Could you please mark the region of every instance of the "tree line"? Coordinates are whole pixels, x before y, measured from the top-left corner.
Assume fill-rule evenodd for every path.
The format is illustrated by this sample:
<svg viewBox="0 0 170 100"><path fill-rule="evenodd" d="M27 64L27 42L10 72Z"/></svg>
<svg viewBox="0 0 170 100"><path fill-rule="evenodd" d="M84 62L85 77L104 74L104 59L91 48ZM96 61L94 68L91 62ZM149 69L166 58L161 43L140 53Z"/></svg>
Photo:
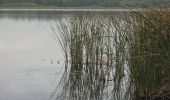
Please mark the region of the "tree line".
<svg viewBox="0 0 170 100"><path fill-rule="evenodd" d="M39 6L37 5L52 6L136 6L140 5L138 6L145 5L154 5L165 6L170 5L170 0L0 0L0 6L4 5L5 6L14 6L16 5L21 6L21 5L25 6L29 5L31 6L35 5Z"/></svg>

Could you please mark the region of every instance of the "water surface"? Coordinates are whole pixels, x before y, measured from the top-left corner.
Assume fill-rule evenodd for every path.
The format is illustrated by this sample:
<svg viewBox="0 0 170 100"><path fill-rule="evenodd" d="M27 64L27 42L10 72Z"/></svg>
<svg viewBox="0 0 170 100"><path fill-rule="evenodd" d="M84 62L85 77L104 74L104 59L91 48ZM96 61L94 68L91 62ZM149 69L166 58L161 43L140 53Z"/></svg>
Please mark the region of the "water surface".
<svg viewBox="0 0 170 100"><path fill-rule="evenodd" d="M1 12L0 15L0 100L49 100L49 98L61 76L62 75L63 57L60 46L56 40L52 37L53 31L51 30L51 26L55 26L56 18L60 18L64 15L60 14L46 13L23 13Z"/></svg>
<svg viewBox="0 0 170 100"><path fill-rule="evenodd" d="M0 11L0 100L49 100L51 95L55 89L56 92L56 87L63 73L64 69L64 59L62 50L58 41L55 40L53 36L54 34L54 30L52 30L52 26L56 30L55 33L60 34L57 30L57 24L60 20L64 20L75 14L89 14L89 12L83 12L75 13L71 12L45 11L32 11L34 12L28 11ZM114 16L122 14L126 14L123 12L92 12L100 16L114 15Z"/></svg>

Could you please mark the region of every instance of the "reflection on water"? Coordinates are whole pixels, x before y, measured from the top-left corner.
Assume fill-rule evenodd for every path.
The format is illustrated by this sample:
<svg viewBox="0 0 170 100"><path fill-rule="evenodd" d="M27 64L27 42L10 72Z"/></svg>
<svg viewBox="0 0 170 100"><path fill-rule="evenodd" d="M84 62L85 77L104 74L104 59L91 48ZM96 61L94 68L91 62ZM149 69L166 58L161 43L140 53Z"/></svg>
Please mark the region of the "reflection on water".
<svg viewBox="0 0 170 100"><path fill-rule="evenodd" d="M67 12L49 11L50 12L46 11L36 11L38 12L34 11L35 12L27 11L19 11L21 12L13 11L7 11L9 12L0 11L0 18L9 18L17 20L17 19L20 20L51 20L62 19L66 17L75 15L86 14L86 15L90 13L92 13L96 15L102 16L113 15L118 15L128 13L127 11L123 11L119 12L120 11L114 12Z"/></svg>
<svg viewBox="0 0 170 100"><path fill-rule="evenodd" d="M152 63L152 60L148 63L143 56L148 49L142 51L141 55L136 38L139 39L133 34L133 29L137 30L143 20L137 21L131 17L121 15L124 19L120 18L120 14L125 14L124 12L108 13L107 14L99 12L89 16L84 13L80 16L68 17L74 15L67 12L68 13L54 12L20 12L1 12L0 15L0 100L46 100L50 99L55 100L131 100L141 98L159 99L162 94L158 94L162 92L161 88L155 92L154 86L148 89L154 83L159 82L157 79L149 80L156 77L156 71L151 76L145 85L145 76L142 81L140 75L144 75L152 70L152 66L155 70L155 65L151 66L147 71L145 67L149 67ZM143 63L144 69L138 68L138 64ZM166 99L164 100L169 100L168 95L165 95ZM152 54L146 56L156 57ZM160 95L155 98L155 93ZM108 14L113 16L109 17L108 18ZM143 45L139 44L143 49ZM135 52L135 56L133 56L133 52ZM147 20L145 25L148 25ZM161 75L166 74L161 72ZM139 50L139 57L138 54L138 48ZM59 27L61 28L59 32Z"/></svg>
<svg viewBox="0 0 170 100"><path fill-rule="evenodd" d="M157 43L152 47L152 43L148 46L153 50L148 52L148 48L145 50L143 50L143 46L149 42L144 43L138 40L143 40L143 32L146 33L144 37L148 36L147 32L150 32L150 27L148 31L144 31L148 29L148 21L145 17L142 21L138 16L141 16L140 12L136 12L128 16L113 17L113 16L108 17L94 16L93 15L87 16L75 16L66 23L62 20L60 24L62 34L56 35L56 39L59 35L60 37L62 48L65 53L65 58L67 59L65 65L65 70L60 82L55 90L52 96L52 100L140 100L169 100L168 95L168 90L162 90L167 92L162 92L161 86L166 86L170 84L167 82L162 85L159 83L163 74L158 72L158 81L157 78L157 71L152 72L155 67L155 60L152 59L161 59L157 56L159 53L153 54L150 52L155 52L155 49L152 49ZM152 32L150 33L155 33L155 28L151 31ZM156 65L158 69L163 67ZM149 13L144 12L144 16ZM144 20L144 25L140 25ZM136 16L133 20L133 15ZM152 24L156 21L154 20L151 24ZM150 36L148 40L152 39ZM154 36L153 40L156 40ZM168 77L168 73L167 75L164 77ZM153 64L154 67L150 66Z"/></svg>
<svg viewBox="0 0 170 100"><path fill-rule="evenodd" d="M81 16L75 16L70 18L70 23L69 21L66 25L65 22L61 23L62 29L61 39L62 43L61 44L63 47L63 51L65 51L66 58L68 62L66 64L64 73L62 79L58 85L55 92L52 96L52 100L131 100L129 89L130 79L128 75L129 71L127 62L126 58L127 53L125 49L127 42L122 42L124 39L125 33L120 31L116 31L114 24L120 22L118 18L114 16L107 17L103 16L89 15L84 16L80 15ZM122 26L123 28L123 23ZM62 91L57 91L60 90Z"/></svg>
<svg viewBox="0 0 170 100"><path fill-rule="evenodd" d="M47 20L51 20L60 19L64 17L69 15L69 13L62 13L56 12L58 13L54 12L18 12L12 11L14 12L0 12L0 18L9 18L17 20L41 20L39 21L44 20L44 21Z"/></svg>
<svg viewBox="0 0 170 100"><path fill-rule="evenodd" d="M62 67L63 61L62 63L63 57L59 44L53 39L52 34L51 27L54 23L56 18L63 18L64 14L42 13L15 13L1 12L0 15L0 100L48 100L50 96L61 76L63 71ZM60 63L57 62L60 60ZM53 63L50 62L53 61Z"/></svg>
<svg viewBox="0 0 170 100"><path fill-rule="evenodd" d="M67 16L72 16L71 12L64 12L66 13L60 12L0 12L0 100L48 100L53 93L54 89L56 93L61 92L60 88L56 88L59 90L55 90L58 83L64 81L59 79L67 79L68 77L67 72L64 73L64 59L62 50L59 43L53 38L53 34L54 30L52 30L51 26L56 27L56 23L61 20L69 17ZM65 85L67 92L69 91L76 90L77 87L84 89L82 93L86 93L86 95L80 94L83 98L88 96L89 89L94 88L90 91L92 95L93 93L92 99L103 93L92 91L97 89L103 91L102 84L104 83L100 82L98 84L94 84L93 87L89 87L89 85L82 87L81 79L82 75L77 74L75 78L75 69L72 69L73 73L74 74L70 74L68 82L76 81L76 83L72 86L67 87L67 83L61 85ZM88 84L88 82L94 82L89 80L95 80L95 73L91 75L93 79L85 78L83 84ZM99 16L103 16L106 14L98 12L99 13L94 13ZM79 96L77 95L80 95L75 93L71 92L71 95ZM120 15L120 12L115 12L114 15ZM87 91L83 88L86 87ZM111 14L108 11L107 14ZM93 65L87 65L92 67ZM75 66L81 66L80 64ZM58 34L56 30L55 33ZM81 13L76 13L79 14Z"/></svg>

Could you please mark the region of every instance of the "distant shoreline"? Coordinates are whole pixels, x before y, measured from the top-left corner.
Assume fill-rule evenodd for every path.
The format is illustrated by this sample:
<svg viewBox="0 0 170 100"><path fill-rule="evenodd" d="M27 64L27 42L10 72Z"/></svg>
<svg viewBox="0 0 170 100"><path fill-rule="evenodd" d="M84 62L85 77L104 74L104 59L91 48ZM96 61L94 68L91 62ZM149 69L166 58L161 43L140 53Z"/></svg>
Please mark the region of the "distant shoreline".
<svg viewBox="0 0 170 100"><path fill-rule="evenodd" d="M60 12L82 12L80 11L85 12L116 12L123 11L121 12L125 11L123 12L136 11L143 11L147 9L148 8L143 8L137 7L139 8L135 7L137 8L130 8L126 7L128 8L114 7L0 7L0 11L2 12L13 11L41 11L39 12L43 11ZM170 8L162 8L164 9L168 9L169 12L170 10Z"/></svg>
<svg viewBox="0 0 170 100"><path fill-rule="evenodd" d="M49 11L64 12L82 12L80 11L87 12L111 12L126 11L124 12L133 11L142 11L145 9L143 8L95 8L81 7L65 7L51 8L45 8L47 7L43 8L6 8L0 7L0 11Z"/></svg>

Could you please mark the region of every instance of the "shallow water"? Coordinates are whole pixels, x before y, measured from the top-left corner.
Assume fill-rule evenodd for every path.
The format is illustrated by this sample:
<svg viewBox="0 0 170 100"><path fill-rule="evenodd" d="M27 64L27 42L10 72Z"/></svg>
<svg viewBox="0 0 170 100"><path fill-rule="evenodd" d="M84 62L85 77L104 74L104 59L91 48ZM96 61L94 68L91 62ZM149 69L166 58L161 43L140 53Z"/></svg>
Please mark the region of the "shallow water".
<svg viewBox="0 0 170 100"><path fill-rule="evenodd" d="M54 34L54 30L52 30L52 26L55 29L57 28L56 24L61 20L64 20L75 14L89 14L89 12L81 12L77 13L69 12L57 12L49 11L51 12L41 11L22 11L18 12L16 11L4 12L0 11L0 100L49 100L54 91L57 93L61 91L57 90L56 91L56 87L63 74L64 68L64 59L62 50L59 43L55 40L53 36ZM112 13L108 12L93 12L93 14L98 14L100 18L100 16L114 15L115 16L125 14L125 12L116 12ZM57 31L55 30L56 34L61 34Z"/></svg>
<svg viewBox="0 0 170 100"><path fill-rule="evenodd" d="M57 18L62 18L63 14L43 13L15 13L1 12L0 15L0 100L49 100L51 94L55 88L57 83L62 75L63 69L63 57L59 43L53 38L53 32L50 27L55 24Z"/></svg>

